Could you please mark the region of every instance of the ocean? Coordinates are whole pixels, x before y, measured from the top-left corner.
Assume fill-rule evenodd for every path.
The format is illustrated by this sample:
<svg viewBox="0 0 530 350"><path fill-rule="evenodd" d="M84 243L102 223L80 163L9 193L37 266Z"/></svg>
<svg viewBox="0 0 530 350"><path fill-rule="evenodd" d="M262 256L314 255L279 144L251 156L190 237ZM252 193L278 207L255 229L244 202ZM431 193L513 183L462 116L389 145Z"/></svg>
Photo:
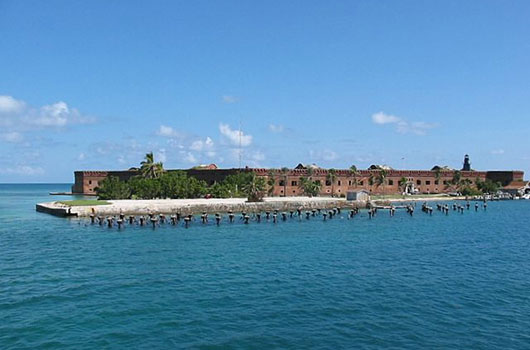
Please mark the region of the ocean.
<svg viewBox="0 0 530 350"><path fill-rule="evenodd" d="M0 349L350 349L530 349L530 201L489 202L487 210L467 210L462 214L452 211L447 216L435 210L432 216L422 213L419 206L412 218L400 209L393 218L381 210L371 221L365 211L350 221L345 212L327 222L320 218L244 224L240 222L203 225L197 220L187 229L182 226L108 228L90 224L88 219L66 219L35 212L35 203L68 198L47 195L52 191L69 191L70 184L0 185Z"/></svg>

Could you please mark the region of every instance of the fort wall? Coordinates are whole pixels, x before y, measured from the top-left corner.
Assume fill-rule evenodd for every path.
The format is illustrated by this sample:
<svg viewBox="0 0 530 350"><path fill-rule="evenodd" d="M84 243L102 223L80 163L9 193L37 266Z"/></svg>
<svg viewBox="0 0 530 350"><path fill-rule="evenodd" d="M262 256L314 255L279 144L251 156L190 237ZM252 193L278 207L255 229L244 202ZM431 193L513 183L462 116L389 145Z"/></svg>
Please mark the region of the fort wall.
<svg viewBox="0 0 530 350"><path fill-rule="evenodd" d="M309 177L314 181L319 181L321 185L319 196L345 196L348 191L355 191L364 190L372 194L399 194L404 192L404 187L421 194L449 193L455 191L452 181L455 175L455 170L441 170L437 171L425 170L386 170L386 176L383 183L380 183L381 170L360 170L355 173L349 170L335 170L335 181L331 183L328 176L330 171L326 169L292 169L286 170L258 168L233 169L192 169L184 170L188 175L204 181L209 185L222 181L229 175L235 174L241 171L253 172L258 176L269 178L274 177L273 196L302 196L303 192L300 186L301 177ZM97 187L102 180L109 176L117 176L121 180L125 181L138 174L138 170L127 170L123 171L78 171L74 172L75 182L72 188L72 192L82 194L95 195ZM498 182L505 186L515 181L522 181L524 177L523 171L459 171L462 180L466 180L470 185L474 185L477 180L484 181L488 179ZM406 181L406 187L402 182L403 177Z"/></svg>

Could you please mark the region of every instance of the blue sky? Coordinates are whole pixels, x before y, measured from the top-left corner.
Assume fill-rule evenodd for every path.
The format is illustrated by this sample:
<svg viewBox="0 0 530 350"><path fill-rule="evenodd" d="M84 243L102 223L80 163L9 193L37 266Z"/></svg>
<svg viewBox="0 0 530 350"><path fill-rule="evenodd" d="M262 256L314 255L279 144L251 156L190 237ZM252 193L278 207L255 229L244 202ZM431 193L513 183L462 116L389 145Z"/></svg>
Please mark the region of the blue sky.
<svg viewBox="0 0 530 350"><path fill-rule="evenodd" d="M294 166L300 162L344 169L355 163L360 169L379 162L398 168L426 169L436 164L460 167L464 153L469 153L475 169L520 169L530 172L530 39L530 1L498 1L288 1L0 1L0 182L72 182L74 169L123 169L138 165L145 153L151 151L169 168L186 168L203 163L216 163L223 167L238 167L239 123L242 130L242 165L266 167Z"/></svg>

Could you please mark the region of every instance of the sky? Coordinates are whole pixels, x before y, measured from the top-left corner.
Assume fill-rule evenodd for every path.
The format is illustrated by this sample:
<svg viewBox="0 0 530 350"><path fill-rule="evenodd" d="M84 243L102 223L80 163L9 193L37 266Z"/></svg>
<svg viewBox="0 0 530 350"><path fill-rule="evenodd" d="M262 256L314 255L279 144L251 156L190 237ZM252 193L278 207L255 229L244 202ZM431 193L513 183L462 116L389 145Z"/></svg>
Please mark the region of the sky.
<svg viewBox="0 0 530 350"><path fill-rule="evenodd" d="M0 0L0 182L73 182L73 171L126 169L138 165L146 153L152 151L165 168L189 168L196 165L214 163L225 168L244 166L259 167L293 167L300 163L314 163L323 167L364 169L373 164L386 164L396 168L429 169L436 164L460 168L465 154L470 154L473 169L481 170L518 169L530 173L530 1L96 1L28 1Z"/></svg>

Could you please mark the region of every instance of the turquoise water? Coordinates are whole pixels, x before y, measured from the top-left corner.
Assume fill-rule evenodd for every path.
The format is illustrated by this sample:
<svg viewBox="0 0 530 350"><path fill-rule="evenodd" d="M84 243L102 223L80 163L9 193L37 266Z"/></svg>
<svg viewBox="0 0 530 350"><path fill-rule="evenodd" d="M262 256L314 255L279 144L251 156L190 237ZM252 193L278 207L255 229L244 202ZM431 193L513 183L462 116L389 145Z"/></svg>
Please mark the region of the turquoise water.
<svg viewBox="0 0 530 350"><path fill-rule="evenodd" d="M392 218L382 211L371 221L365 213L353 220L337 218L324 222L319 219L245 225L238 224L205 227L196 222L189 228L165 226L157 229L129 227L121 231L90 225L85 220L57 218L34 212L34 203L63 197L50 197L48 191L67 191L70 185L0 185L0 349L177 349L333 349L348 348L371 349L389 348L456 349L530 349L530 201L491 202L487 211L426 215L417 210L413 218L400 211Z"/></svg>

